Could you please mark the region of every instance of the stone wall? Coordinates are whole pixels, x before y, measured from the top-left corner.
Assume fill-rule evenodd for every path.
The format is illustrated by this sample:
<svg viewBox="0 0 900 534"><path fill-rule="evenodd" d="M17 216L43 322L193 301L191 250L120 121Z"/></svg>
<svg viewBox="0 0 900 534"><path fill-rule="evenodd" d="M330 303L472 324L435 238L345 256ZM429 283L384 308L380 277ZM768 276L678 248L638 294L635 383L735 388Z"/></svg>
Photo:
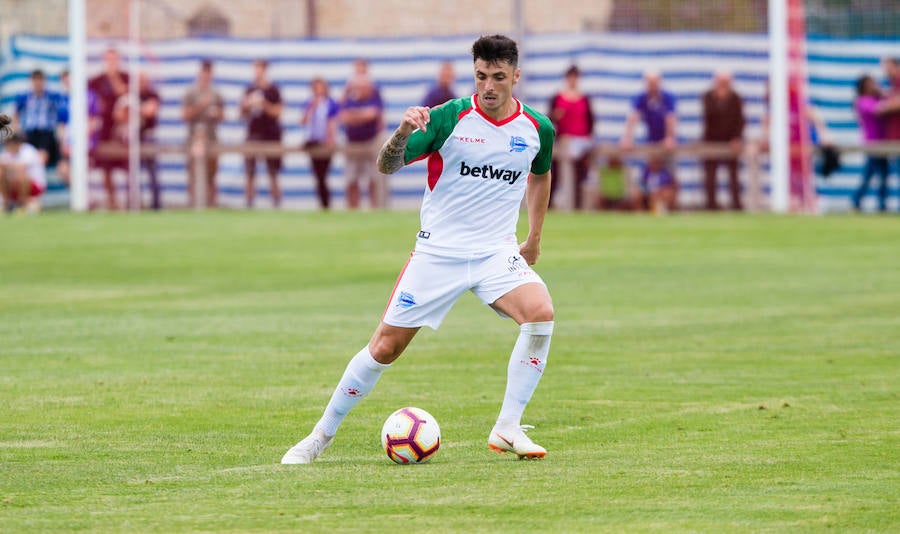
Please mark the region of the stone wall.
<svg viewBox="0 0 900 534"><path fill-rule="evenodd" d="M218 9L229 19L232 37L264 37L303 38L313 31L320 37L372 37L482 34L512 32L515 0L459 0L452 2L433 0L414 2L402 0L141 0L141 31L143 39L163 39L187 36L187 21L204 7ZM523 10L526 30L530 32L577 32L589 27L595 29L605 27L614 0L595 0L589 3L578 0L519 0ZM0 39L18 33L45 35L65 35L67 31L67 0L0 0ZM92 37L125 37L128 32L129 0L86 0L88 15L88 35ZM308 12L315 13L314 24L309 23Z"/></svg>

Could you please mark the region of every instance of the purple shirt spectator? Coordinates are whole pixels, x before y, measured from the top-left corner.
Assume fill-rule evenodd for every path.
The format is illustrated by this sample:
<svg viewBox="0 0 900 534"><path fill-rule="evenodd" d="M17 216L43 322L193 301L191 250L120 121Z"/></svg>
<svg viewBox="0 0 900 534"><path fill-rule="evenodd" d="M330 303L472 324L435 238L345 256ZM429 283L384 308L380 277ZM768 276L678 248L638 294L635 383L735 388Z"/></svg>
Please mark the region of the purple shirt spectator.
<svg viewBox="0 0 900 534"><path fill-rule="evenodd" d="M651 97L647 92L643 93L634 98L632 102L633 109L639 113L645 124L647 132L647 142L659 142L666 138L666 116L675 111L676 101L674 95L666 91L660 91L655 97Z"/></svg>
<svg viewBox="0 0 900 534"><path fill-rule="evenodd" d="M884 126L882 121L877 114L877 107L880 99L873 95L863 95L858 98L856 104L856 110L858 114L860 127L863 139L865 142L884 140Z"/></svg>
<svg viewBox="0 0 900 534"><path fill-rule="evenodd" d="M654 165L655 169L648 165L644 170L640 183L641 189L646 193L653 193L661 188L671 186L675 184L674 178L668 169Z"/></svg>
<svg viewBox="0 0 900 534"><path fill-rule="evenodd" d="M431 108L436 107L452 99L456 98L455 94L451 88L443 87L438 85L431 88L424 98L422 105Z"/></svg>
<svg viewBox="0 0 900 534"><path fill-rule="evenodd" d="M379 120L375 120L353 125L345 125L344 128L348 141L367 141L372 139L379 133L381 125ZM379 111L383 110L384 106L379 90L375 89L365 98L359 99L347 98L343 105L343 109L353 109L371 107L377 107Z"/></svg>

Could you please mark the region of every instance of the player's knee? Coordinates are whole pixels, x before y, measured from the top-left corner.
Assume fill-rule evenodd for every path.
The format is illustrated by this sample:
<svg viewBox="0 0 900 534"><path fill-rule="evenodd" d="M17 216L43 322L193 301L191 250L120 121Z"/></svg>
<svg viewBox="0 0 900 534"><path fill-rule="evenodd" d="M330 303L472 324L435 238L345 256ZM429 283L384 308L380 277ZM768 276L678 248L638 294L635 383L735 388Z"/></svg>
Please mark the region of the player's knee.
<svg viewBox="0 0 900 534"><path fill-rule="evenodd" d="M369 350L375 360L380 363L387 364L392 362L398 358L406 348L406 344L401 342L399 339L389 336L377 336L369 342Z"/></svg>
<svg viewBox="0 0 900 534"><path fill-rule="evenodd" d="M529 312L526 322L548 322L554 320L554 311L552 303L548 301L549 302L544 302L532 308Z"/></svg>

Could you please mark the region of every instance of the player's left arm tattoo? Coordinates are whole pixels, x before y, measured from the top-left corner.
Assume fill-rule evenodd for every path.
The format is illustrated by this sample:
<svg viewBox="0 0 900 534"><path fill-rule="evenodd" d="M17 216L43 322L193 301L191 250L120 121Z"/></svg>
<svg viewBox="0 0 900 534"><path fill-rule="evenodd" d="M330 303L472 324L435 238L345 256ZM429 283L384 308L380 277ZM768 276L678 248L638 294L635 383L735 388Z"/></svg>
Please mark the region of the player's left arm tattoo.
<svg viewBox="0 0 900 534"><path fill-rule="evenodd" d="M378 155L377 164L379 171L384 174L391 174L403 167L405 164L405 159L404 155L407 143L409 138L409 134L403 134L398 128L394 133L385 143L382 147Z"/></svg>

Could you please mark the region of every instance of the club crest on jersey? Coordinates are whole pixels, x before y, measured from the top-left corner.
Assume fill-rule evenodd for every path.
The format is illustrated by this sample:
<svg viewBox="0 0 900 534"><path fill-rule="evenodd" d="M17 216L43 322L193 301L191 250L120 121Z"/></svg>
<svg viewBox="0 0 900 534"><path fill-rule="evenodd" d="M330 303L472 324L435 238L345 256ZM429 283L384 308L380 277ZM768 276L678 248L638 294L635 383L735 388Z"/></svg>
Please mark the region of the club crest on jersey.
<svg viewBox="0 0 900 534"><path fill-rule="evenodd" d="M522 171L513 171L500 168L496 168L492 165L474 166L470 166L464 161L460 163L460 176L469 176L500 180L507 182L511 185L515 183L522 174Z"/></svg>
<svg viewBox="0 0 900 534"><path fill-rule="evenodd" d="M528 146L524 138L519 136L511 136L509 143L509 152L522 152L526 150Z"/></svg>

